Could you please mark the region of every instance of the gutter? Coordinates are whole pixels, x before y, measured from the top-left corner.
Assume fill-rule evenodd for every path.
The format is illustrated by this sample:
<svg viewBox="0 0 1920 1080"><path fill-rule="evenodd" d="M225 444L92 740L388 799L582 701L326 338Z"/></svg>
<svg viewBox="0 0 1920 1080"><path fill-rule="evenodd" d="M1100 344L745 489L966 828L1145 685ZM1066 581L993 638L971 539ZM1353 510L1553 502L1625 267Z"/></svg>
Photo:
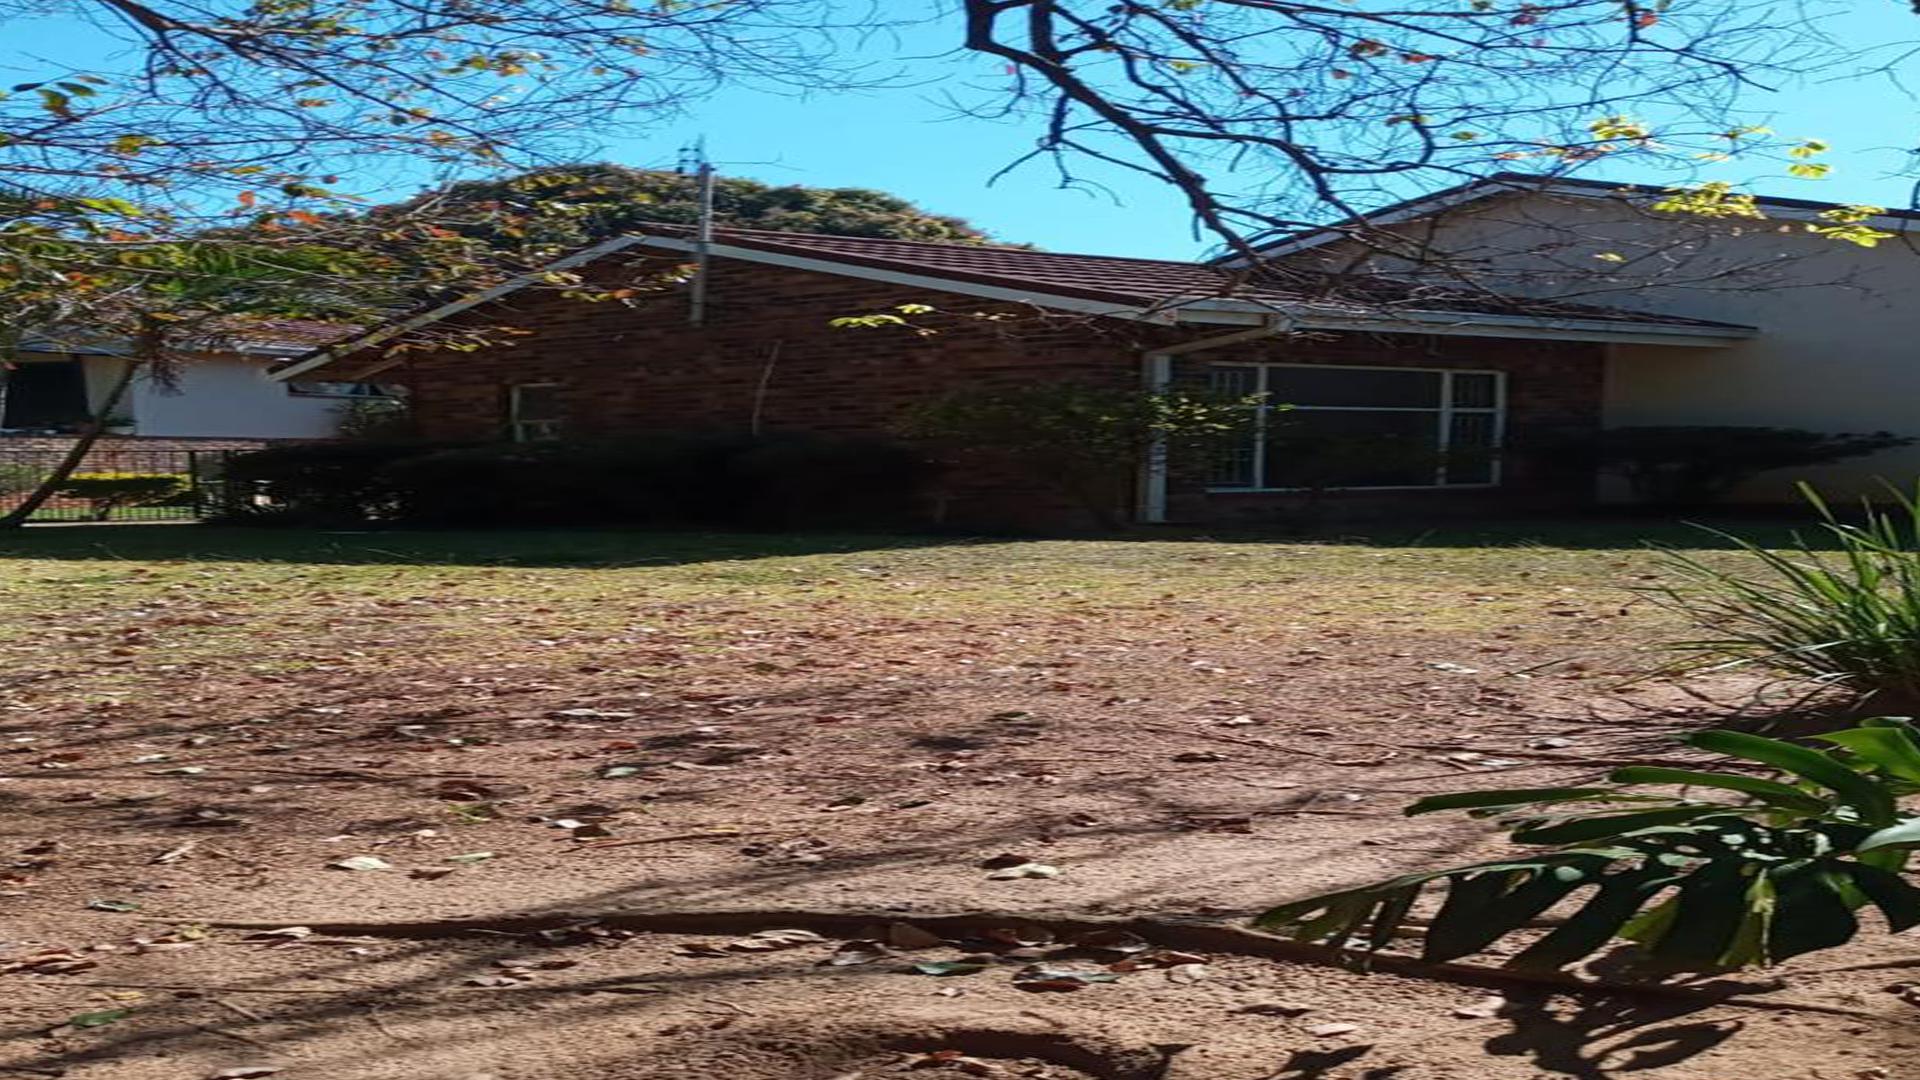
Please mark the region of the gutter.
<svg viewBox="0 0 1920 1080"><path fill-rule="evenodd" d="M1143 388L1150 392L1162 392L1171 384L1173 357L1276 336L1290 332L1296 327L1292 316L1268 314L1259 327L1210 337L1197 339L1143 352L1141 356L1141 375ZM1163 438L1150 445L1139 469L1136 521L1142 524L1163 524L1167 522L1168 448Z"/></svg>

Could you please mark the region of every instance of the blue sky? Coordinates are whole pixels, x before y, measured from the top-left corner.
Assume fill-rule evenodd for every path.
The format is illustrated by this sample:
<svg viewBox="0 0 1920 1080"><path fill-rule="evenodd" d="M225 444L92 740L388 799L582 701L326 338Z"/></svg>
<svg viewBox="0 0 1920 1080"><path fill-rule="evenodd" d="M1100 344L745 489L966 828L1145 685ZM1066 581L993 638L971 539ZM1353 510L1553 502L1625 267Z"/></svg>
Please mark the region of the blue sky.
<svg viewBox="0 0 1920 1080"><path fill-rule="evenodd" d="M871 187L898 193L931 210L965 217L999 237L1055 250L1181 258L1200 254L1211 242L1194 234L1180 198L1153 180L1112 169L1088 168L1085 175L1107 186L1106 192L1061 190L1047 166L1035 163L989 186L993 174L1031 148L1036 131L1028 123L957 117L942 88L962 80L987 85L1005 76L1000 64L982 57L935 57L947 47L945 28L925 28L904 39L873 39L866 48L877 65L906 59L926 85L797 97L756 90L730 89L642 136L606 142L598 157L639 166L671 166L681 145L704 136L711 156L724 172L774 183ZM1788 178L1775 167L1729 166L1723 177L1749 184L1762 193L1893 206L1911 204L1908 148L1920 145L1920 102L1885 76L1822 80L1747 99L1755 119L1792 138L1818 137L1834 144L1832 177L1818 182ZM0 81L33 71L20 54L80 63L102 63L104 47L82 23L51 19L1 27ZM1920 22L1904 0L1859 0L1845 16L1824 23L1848 54L1861 54L1899 40L1920 40ZM1641 178L1628 173L1583 173L1623 180Z"/></svg>

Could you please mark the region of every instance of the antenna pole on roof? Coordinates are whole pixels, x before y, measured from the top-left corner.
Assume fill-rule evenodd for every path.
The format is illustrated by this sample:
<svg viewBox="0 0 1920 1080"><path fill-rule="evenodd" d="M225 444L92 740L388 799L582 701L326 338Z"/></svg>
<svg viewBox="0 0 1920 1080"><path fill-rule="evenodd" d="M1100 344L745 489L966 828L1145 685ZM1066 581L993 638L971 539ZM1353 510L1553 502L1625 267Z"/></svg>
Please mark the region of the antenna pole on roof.
<svg viewBox="0 0 1920 1080"><path fill-rule="evenodd" d="M703 326L706 318L707 296L711 265L711 247L714 237L715 172L705 150L704 137L683 152L683 170L688 159L696 163L695 170L699 210L695 241L695 273L690 286L689 323L696 327Z"/></svg>

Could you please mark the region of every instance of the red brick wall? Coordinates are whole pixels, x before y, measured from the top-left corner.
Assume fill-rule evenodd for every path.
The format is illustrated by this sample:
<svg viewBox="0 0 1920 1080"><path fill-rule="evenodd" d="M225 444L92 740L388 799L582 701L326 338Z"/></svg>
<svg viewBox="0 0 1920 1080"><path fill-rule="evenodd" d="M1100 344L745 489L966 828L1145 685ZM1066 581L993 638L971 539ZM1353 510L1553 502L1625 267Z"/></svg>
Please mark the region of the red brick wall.
<svg viewBox="0 0 1920 1080"><path fill-rule="evenodd" d="M747 431L758 399L762 430L877 436L892 435L906 408L952 389L1054 380L1137 386L1140 349L1224 329L1175 330L1115 320L1042 313L1028 307L856 279L722 259L715 262L706 328L689 327L683 287L646 290L629 302L590 303L532 290L461 318L486 324L511 323L534 331L511 345L471 352L416 353L399 371L411 388L413 414L423 436L435 439L489 439L505 437L507 386L522 382L557 382L569 434L584 436L680 431ZM1597 424L1601 365L1597 347L1480 339L1343 334L1307 336L1221 351L1219 358L1495 368L1511 371L1512 424ZM970 460L952 471L943 500L949 520L968 523L1058 524L1084 518L1084 513L1017 469ZM843 329L828 326L837 317L890 311L904 302L932 305L940 313L909 318L936 333L922 335L903 327ZM1188 515L1201 519L1245 512L1219 497L1188 497L1181 504ZM598 283L611 286L658 272L661 261L602 268ZM1005 314L999 322L975 317L975 313Z"/></svg>

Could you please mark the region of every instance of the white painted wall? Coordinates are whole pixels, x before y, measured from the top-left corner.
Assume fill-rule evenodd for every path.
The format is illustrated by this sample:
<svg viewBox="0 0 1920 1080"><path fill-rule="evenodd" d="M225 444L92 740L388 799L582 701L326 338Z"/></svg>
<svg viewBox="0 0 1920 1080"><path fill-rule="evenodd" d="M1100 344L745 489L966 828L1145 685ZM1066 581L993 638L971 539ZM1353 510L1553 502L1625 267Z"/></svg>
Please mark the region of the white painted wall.
<svg viewBox="0 0 1920 1080"><path fill-rule="evenodd" d="M1482 263L1495 287L1622 308L1758 326L1760 337L1722 350L1622 345L1610 347L1605 406L1607 425L1769 425L1832 432L1886 431L1920 436L1920 251L1920 236L1900 236L1870 249L1810 234L1800 221L1728 221L1708 227L1634 209L1616 200L1534 194L1516 195L1447 215L1429 227L1435 248ZM1834 495L1872 491L1880 477L1910 487L1920 475L1920 445L1796 474L1781 472L1757 480L1735 498L1763 501L1792 501L1795 481L1809 480ZM1624 264L1597 258L1608 253L1623 256Z"/></svg>
<svg viewBox="0 0 1920 1080"><path fill-rule="evenodd" d="M136 435L166 437L283 438L327 437L335 433L341 399L290 395L286 385L266 378L270 359L227 355L205 357L179 366L177 389L171 391L146 375L139 376L129 391L124 412L134 417ZM98 385L99 376L89 367L89 386Z"/></svg>

